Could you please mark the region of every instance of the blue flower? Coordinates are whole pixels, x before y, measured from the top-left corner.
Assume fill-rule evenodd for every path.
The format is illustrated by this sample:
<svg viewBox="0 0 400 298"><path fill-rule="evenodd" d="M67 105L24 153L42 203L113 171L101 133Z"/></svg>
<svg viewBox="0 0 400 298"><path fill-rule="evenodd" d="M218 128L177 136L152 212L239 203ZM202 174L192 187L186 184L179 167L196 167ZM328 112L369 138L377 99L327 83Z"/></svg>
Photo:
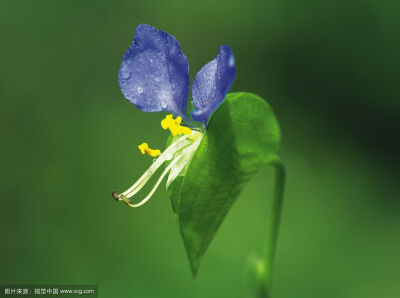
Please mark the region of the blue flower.
<svg viewBox="0 0 400 298"><path fill-rule="evenodd" d="M147 143L143 143L137 147L142 154L147 154L152 157L157 157L146 172L131 187L121 194L113 191L112 196L119 201L123 201L131 207L139 207L149 200L165 176L169 173L167 186L175 179L190 162L202 139L203 135L202 131L184 126L182 120L190 121L186 113L189 90L189 66L177 40L172 35L145 24L140 24L136 29L132 44L124 54L119 72L119 85L124 96L143 112L154 112L167 111L177 116L174 120L173 115L167 115L161 122L162 128L169 129L174 138L172 144L162 153L157 149L151 149ZM193 120L201 123L204 129L210 116L224 99L234 80L236 71L234 58L231 48L227 45L222 45L219 50L217 57L203 66L194 79L192 87L193 105L195 109L190 113ZM167 166L148 195L138 203L133 203L130 198L140 191L153 175L166 161L170 161Z"/></svg>
<svg viewBox="0 0 400 298"><path fill-rule="evenodd" d="M140 24L136 29L132 44L124 54L119 72L119 85L124 96L140 110L147 112L167 111L186 119L187 102L189 91L189 66L187 60L174 36L145 24ZM234 80L236 71L234 58L231 48L227 45L222 45L219 50L218 56L213 60L207 63L197 74L193 82L192 89L193 105L195 109L191 114L193 120L206 124L209 117L224 99Z"/></svg>

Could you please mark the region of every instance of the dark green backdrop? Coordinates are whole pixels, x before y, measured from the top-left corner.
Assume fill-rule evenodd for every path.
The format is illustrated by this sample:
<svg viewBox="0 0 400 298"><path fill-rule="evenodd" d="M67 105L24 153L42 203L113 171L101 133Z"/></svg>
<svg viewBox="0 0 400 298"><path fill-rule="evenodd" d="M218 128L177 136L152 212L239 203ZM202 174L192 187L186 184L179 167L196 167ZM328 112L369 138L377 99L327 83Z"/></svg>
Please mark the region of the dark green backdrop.
<svg viewBox="0 0 400 298"><path fill-rule="evenodd" d="M288 179L273 287L274 297L334 298L339 297L385 298L400 297L400 228L399 145L400 89L398 83L400 74L399 3L394 1L351 0L323 1L268 0L230 1L4 1L0 2L0 127L1 133L0 284L98 284L101 297L243 297L246 255L261 250L265 233L274 175L268 168L252 180L233 207L209 249L196 281L192 280L187 260L164 185L147 205L138 209L131 209L112 200L110 190L127 188L147 167L151 160L138 152L137 145L144 141L161 148L166 143L167 133L159 128L162 115L141 113L121 95L117 82L117 73L122 55L129 45L138 23L147 23L173 34L179 41L190 63L192 79L203 64L215 57L220 44L231 44L235 54L238 73L232 91L251 91L267 99L274 109L281 124L283 137L281 153L287 167Z"/></svg>

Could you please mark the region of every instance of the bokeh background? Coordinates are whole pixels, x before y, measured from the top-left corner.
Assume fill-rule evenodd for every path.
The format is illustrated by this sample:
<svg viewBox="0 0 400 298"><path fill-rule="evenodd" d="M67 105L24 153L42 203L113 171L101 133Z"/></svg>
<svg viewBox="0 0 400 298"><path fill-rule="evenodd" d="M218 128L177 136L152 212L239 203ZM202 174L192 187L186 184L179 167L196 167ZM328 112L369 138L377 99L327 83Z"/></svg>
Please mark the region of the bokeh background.
<svg viewBox="0 0 400 298"><path fill-rule="evenodd" d="M281 125L283 140L280 152L286 164L288 177L279 244L274 272L273 297L331 298L335 297L390 298L400 297L400 141L400 75L399 2L387 0L285 1L271 0L225 1L27 1L0 1L0 119L1 123L0 278L0 284L98 284L100 297L241 297L245 296L244 271L247 255L261 251L266 231L273 184L273 172L269 168L254 177L235 203L208 250L197 279L193 282L183 246L164 187L142 208L132 209L115 202L110 195L111 189L124 190L149 166L150 159L139 154L137 145L145 140L155 147L164 147L168 135L160 127L161 114L141 113L121 95L117 82L117 73L122 55L129 45L138 23L147 23L174 34L189 60L191 79L205 62L215 58L220 44L230 44L234 50L238 72L232 91L250 91L264 97L273 107Z"/></svg>

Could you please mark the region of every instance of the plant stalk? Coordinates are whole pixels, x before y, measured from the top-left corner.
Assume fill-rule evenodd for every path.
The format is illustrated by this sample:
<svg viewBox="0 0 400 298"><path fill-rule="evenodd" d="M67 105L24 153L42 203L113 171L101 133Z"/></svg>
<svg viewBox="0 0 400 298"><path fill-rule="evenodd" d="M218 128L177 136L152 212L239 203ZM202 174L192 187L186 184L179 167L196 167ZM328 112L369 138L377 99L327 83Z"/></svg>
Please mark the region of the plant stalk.
<svg viewBox="0 0 400 298"><path fill-rule="evenodd" d="M272 164L275 170L276 175L275 182L275 187L273 197L272 208L268 233L265 243L264 252L262 260L256 264L256 276L257 282L256 297L261 298L270 298L271 276L278 238L281 214L283 202L285 179L285 169L281 161L279 159Z"/></svg>

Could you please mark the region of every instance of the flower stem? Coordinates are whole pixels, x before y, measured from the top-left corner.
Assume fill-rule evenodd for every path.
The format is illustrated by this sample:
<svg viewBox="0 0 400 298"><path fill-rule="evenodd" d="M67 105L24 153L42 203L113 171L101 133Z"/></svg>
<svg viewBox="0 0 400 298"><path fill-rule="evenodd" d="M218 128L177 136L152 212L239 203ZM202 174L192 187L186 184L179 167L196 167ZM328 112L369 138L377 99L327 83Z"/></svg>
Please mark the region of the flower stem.
<svg viewBox="0 0 400 298"><path fill-rule="evenodd" d="M270 220L268 233L265 242L263 258L261 260L257 260L255 264L255 285L255 297L260 298L270 298L271 275L277 244L279 229L282 206L283 202L285 179L285 169L281 161L278 159L271 164L274 167L276 175L274 192L272 206L272 211L270 215Z"/></svg>

